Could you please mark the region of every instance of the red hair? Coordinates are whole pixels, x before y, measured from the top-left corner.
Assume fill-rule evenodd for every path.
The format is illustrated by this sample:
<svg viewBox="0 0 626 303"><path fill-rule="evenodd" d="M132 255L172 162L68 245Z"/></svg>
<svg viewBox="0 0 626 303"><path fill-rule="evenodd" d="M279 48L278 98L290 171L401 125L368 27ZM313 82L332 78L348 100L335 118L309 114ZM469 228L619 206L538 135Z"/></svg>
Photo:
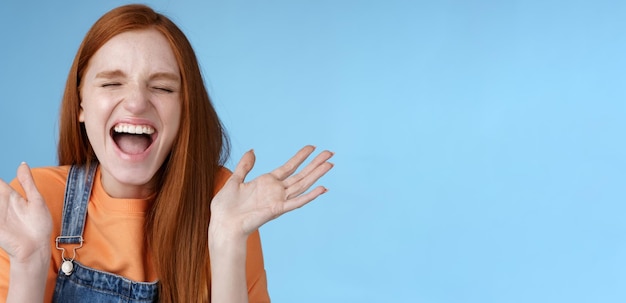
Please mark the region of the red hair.
<svg viewBox="0 0 626 303"><path fill-rule="evenodd" d="M209 204L215 192L216 174L228 156L228 138L207 93L196 57L191 45L181 30L168 18L143 5L128 5L113 9L101 17L88 32L79 48L69 73L61 106L58 156L60 165L87 164L97 160L88 138L83 124L79 122L81 80L93 55L111 38L121 33L134 30L155 29L166 37L178 62L182 83L181 92L181 122L178 135L168 156L155 177L158 190L146 227L146 237L153 256L153 262L159 278L159 302L208 302L210 298L210 277L208 243L208 229L210 214Z"/></svg>

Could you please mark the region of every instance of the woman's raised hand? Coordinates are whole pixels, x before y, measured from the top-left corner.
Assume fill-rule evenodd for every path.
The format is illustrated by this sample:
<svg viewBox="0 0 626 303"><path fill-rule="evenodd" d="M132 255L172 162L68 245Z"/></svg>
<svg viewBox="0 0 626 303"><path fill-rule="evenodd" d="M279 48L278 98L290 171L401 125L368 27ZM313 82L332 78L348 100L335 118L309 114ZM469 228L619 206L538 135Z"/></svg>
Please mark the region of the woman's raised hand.
<svg viewBox="0 0 626 303"><path fill-rule="evenodd" d="M327 191L325 187L319 186L306 193L312 185L332 168L333 164L327 161L334 155L329 151L323 151L299 172L295 173L298 168L316 149L312 146L305 146L283 165L271 172L260 176L249 182L245 182L245 178L254 166L255 158L253 151L245 153L235 169L232 176L214 198L211 205L211 228L218 229L222 232L231 233L230 236L247 236L264 224L285 213L305 205Z"/></svg>
<svg viewBox="0 0 626 303"><path fill-rule="evenodd" d="M8 254L12 261L21 262L27 262L33 258L50 258L50 237L52 226L51 216L44 200L37 189L29 167L24 162L17 168L17 178L26 193L26 200L5 182L0 179L0 247Z"/></svg>

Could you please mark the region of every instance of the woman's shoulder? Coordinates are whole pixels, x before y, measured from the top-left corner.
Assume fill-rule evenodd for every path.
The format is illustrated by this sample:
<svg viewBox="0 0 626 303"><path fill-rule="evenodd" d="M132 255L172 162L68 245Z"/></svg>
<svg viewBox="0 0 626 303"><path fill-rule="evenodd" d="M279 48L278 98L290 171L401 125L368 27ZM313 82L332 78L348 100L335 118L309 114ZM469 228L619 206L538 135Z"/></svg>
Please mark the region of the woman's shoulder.
<svg viewBox="0 0 626 303"><path fill-rule="evenodd" d="M232 171L231 171L227 168L223 166L220 166L217 174L218 180L219 178L223 178L227 179L232 175Z"/></svg>
<svg viewBox="0 0 626 303"><path fill-rule="evenodd" d="M31 169L32 174L35 181L37 185L41 184L43 185L47 184L54 185L61 185L65 186L66 181L68 174L70 166L50 166L48 167L39 167Z"/></svg>

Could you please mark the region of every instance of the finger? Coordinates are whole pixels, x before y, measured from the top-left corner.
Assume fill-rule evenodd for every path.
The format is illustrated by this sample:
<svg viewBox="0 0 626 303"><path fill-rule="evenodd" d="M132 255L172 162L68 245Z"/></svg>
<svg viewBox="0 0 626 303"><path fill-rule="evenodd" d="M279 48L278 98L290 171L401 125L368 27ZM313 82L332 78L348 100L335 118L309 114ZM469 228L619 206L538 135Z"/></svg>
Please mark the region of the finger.
<svg viewBox="0 0 626 303"><path fill-rule="evenodd" d="M21 195L15 191L13 187L8 183L7 184L4 180L0 179L0 201L3 203L0 203L0 208L4 208L8 207L9 203L18 200L23 200Z"/></svg>
<svg viewBox="0 0 626 303"><path fill-rule="evenodd" d="M19 166L17 170L17 178L24 190L27 198L29 202L38 201L42 201L41 196L37 188L32 175L30 168L26 163L22 162Z"/></svg>
<svg viewBox="0 0 626 303"><path fill-rule="evenodd" d="M285 187L289 187L302 179L308 175L318 167L327 161L332 157L333 157L334 153L329 151L323 151L310 162L303 170L292 176L287 178L284 182Z"/></svg>
<svg viewBox="0 0 626 303"><path fill-rule="evenodd" d="M279 180L284 180L296 171L297 169L315 149L315 147L311 145L307 145L301 149L290 159L283 165L271 172L271 174Z"/></svg>
<svg viewBox="0 0 626 303"><path fill-rule="evenodd" d="M325 187L320 186L307 193L296 198L288 200L284 203L284 213L288 212L301 207L307 204L328 191Z"/></svg>
<svg viewBox="0 0 626 303"><path fill-rule="evenodd" d="M333 164L329 162L324 162L324 163L315 168L311 173L306 176L296 183L285 189L287 195L286 196L287 199L291 199L300 195L307 190L331 169L333 168Z"/></svg>
<svg viewBox="0 0 626 303"><path fill-rule="evenodd" d="M13 188L7 183L4 180L0 179L0 196L2 196L10 194L12 191L13 193Z"/></svg>
<svg viewBox="0 0 626 303"><path fill-rule="evenodd" d="M233 180L239 183L243 183L247 175L253 167L255 162L255 155L253 150L251 149L242 156L235 169L231 178Z"/></svg>

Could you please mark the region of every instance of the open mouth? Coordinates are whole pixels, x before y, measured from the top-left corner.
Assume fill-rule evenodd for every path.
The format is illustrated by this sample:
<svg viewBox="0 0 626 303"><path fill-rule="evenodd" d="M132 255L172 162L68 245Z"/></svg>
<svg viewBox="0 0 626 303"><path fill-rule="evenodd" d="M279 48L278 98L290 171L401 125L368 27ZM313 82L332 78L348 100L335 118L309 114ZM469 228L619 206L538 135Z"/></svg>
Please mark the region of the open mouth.
<svg viewBox="0 0 626 303"><path fill-rule="evenodd" d="M152 145L156 131L152 126L146 125L136 125L124 123L114 125L110 132L111 137L120 150L124 153L132 155L137 155L145 152Z"/></svg>

